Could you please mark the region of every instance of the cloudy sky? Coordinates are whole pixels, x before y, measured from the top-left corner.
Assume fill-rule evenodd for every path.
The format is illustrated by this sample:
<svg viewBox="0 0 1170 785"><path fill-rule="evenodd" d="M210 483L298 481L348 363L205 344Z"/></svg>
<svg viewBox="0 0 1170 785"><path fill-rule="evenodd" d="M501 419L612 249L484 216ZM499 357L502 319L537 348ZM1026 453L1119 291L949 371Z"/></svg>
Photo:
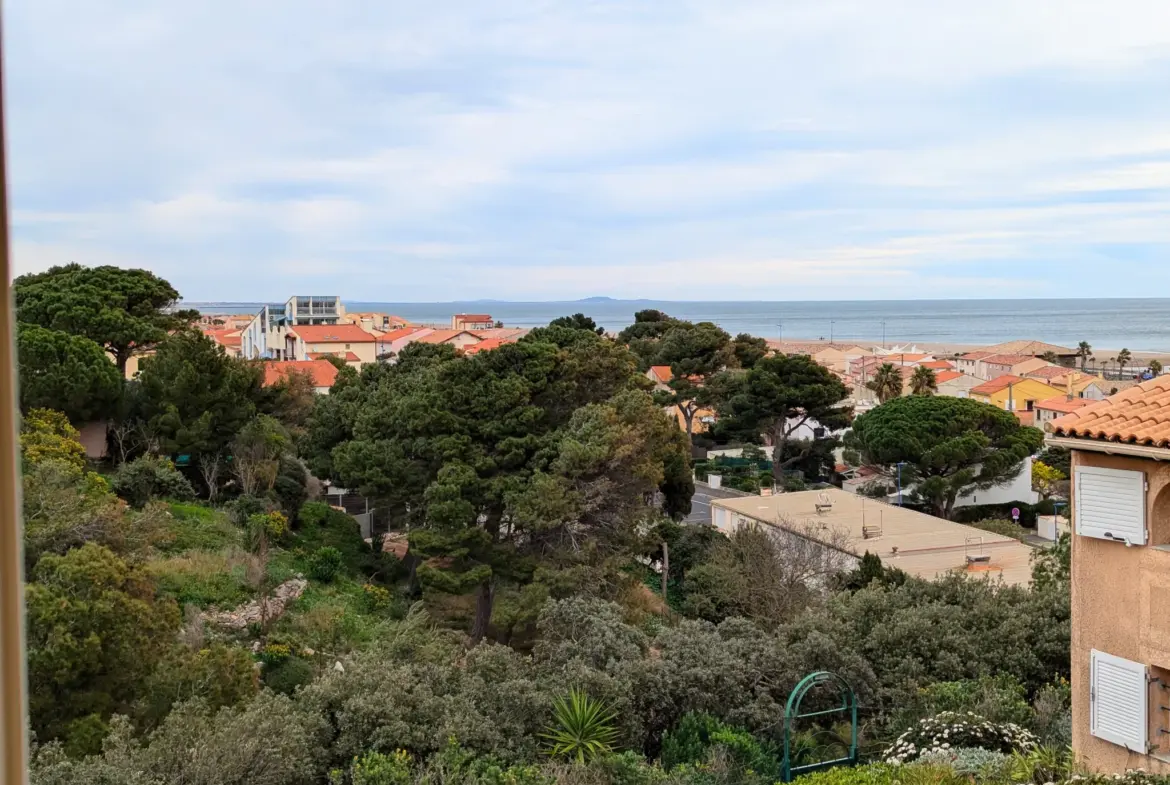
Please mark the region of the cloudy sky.
<svg viewBox="0 0 1170 785"><path fill-rule="evenodd" d="M1170 296L1170 3L1165 0L459 0L198 0L26 0L5 4L16 267L21 273L71 261L148 267L171 280L189 300L282 300L291 294L328 293L359 300L568 299L595 295L668 299L841 299L959 297Z"/></svg>

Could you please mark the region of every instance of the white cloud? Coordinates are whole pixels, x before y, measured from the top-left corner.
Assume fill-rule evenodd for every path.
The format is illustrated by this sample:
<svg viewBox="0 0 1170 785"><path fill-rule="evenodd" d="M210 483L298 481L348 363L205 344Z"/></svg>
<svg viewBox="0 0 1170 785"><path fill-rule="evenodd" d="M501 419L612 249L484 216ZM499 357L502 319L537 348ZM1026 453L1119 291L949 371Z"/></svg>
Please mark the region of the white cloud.
<svg viewBox="0 0 1170 785"><path fill-rule="evenodd" d="M368 299L613 295L658 297L703 292L729 297L860 297L913 288L921 297L1027 280L1029 294L1129 294L1123 274L1102 285L1094 270L1104 246L1170 245L1170 107L1161 99L1170 71L1170 6L1160 0L989 0L978 5L925 0L679 3L666 7L624 2L364 3L351 0L160 5L142 0L42 0L7 9L15 225L18 265L109 261L152 266L191 297L254 300L313 286ZM1136 271L1143 262L1117 257L1114 269ZM1121 202L1116 191L1146 192Z"/></svg>

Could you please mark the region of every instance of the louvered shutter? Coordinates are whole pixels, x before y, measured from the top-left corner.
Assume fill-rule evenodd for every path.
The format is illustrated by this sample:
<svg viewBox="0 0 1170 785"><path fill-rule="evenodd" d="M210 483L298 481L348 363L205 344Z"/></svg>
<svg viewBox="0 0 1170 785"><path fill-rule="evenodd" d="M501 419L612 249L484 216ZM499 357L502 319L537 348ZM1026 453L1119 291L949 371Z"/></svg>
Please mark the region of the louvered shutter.
<svg viewBox="0 0 1170 785"><path fill-rule="evenodd" d="M1090 732L1094 736L1143 754L1148 754L1147 742L1148 726L1148 693L1147 670L1145 665L1092 649L1091 657Z"/></svg>
<svg viewBox="0 0 1170 785"><path fill-rule="evenodd" d="M1143 545L1147 542L1145 477L1142 472L1093 467L1077 467L1074 474L1074 509L1075 530L1078 535L1124 542L1129 545Z"/></svg>

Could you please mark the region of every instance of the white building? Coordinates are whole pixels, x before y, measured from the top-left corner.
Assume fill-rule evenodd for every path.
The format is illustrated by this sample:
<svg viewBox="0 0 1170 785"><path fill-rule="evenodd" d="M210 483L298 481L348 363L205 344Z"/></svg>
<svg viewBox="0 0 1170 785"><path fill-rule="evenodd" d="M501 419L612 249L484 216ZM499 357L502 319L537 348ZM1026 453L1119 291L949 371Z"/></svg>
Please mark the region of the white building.
<svg viewBox="0 0 1170 785"><path fill-rule="evenodd" d="M307 360L308 356L296 356L296 340L289 341L289 327L309 325L336 325L346 312L339 296L294 296L283 304L264 305L241 332L241 357L248 359Z"/></svg>

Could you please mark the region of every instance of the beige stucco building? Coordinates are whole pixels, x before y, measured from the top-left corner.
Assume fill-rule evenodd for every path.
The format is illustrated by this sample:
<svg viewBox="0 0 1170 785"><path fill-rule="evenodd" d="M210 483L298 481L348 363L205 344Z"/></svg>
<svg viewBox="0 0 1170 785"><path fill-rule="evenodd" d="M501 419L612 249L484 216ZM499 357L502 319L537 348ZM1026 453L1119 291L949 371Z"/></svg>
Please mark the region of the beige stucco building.
<svg viewBox="0 0 1170 785"><path fill-rule="evenodd" d="M1170 675L1170 380L1164 377L1144 383L1111 398L1085 406L1045 425L1053 445L1072 448L1073 522L1071 570L1072 614L1071 656L1073 703L1073 747L1078 758L1093 769L1115 773L1133 767L1170 775Z"/></svg>

